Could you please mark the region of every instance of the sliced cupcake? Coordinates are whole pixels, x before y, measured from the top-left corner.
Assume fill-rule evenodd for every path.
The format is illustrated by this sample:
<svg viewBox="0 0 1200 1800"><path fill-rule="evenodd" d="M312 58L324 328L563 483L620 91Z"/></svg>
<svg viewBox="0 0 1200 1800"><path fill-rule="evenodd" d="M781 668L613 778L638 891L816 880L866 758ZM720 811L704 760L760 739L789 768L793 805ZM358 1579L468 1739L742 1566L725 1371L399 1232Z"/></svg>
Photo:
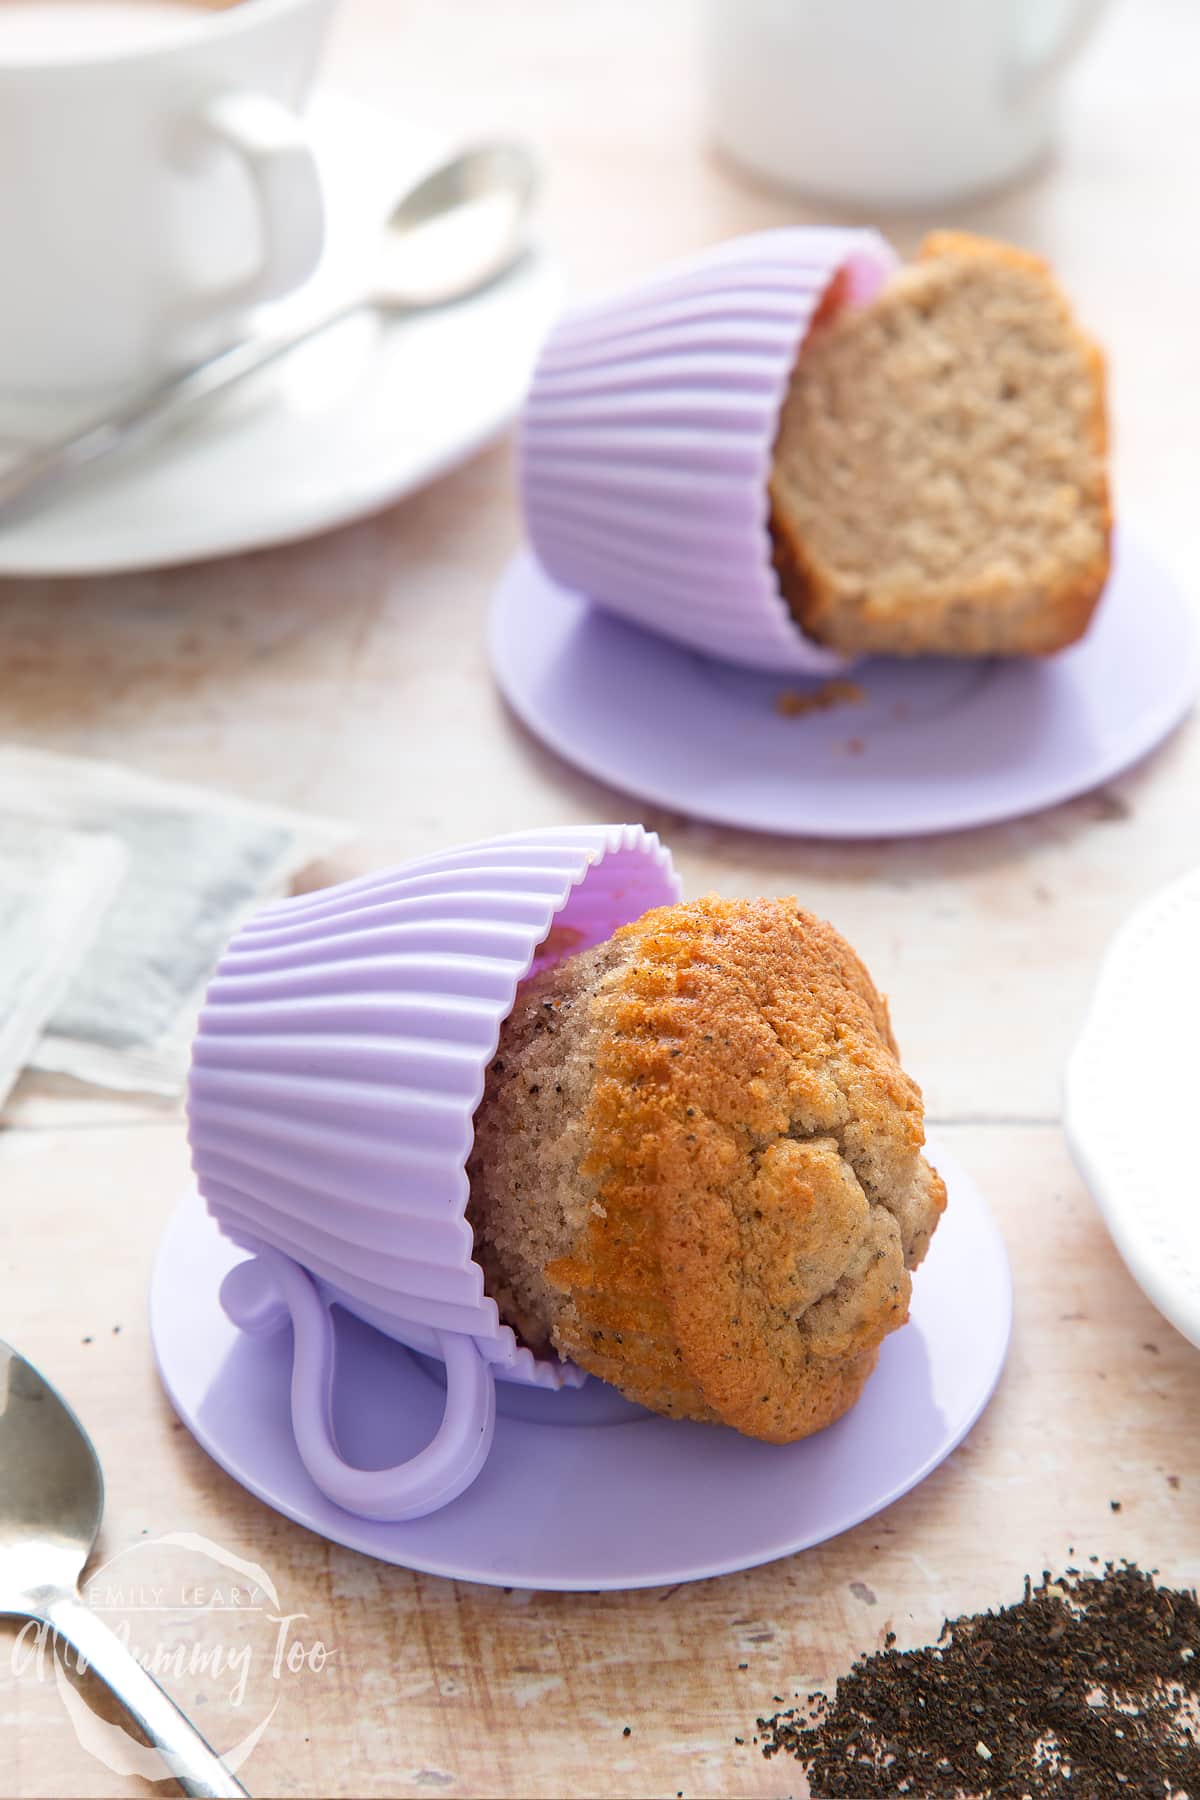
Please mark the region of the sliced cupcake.
<svg viewBox="0 0 1200 1800"><path fill-rule="evenodd" d="M847 655L1024 655L1057 652L1086 631L1108 576L1110 523L1104 371L1100 352L1081 330L1045 262L1027 252L959 233L938 233L927 240L916 263L897 271L863 308L836 310L818 321L803 343L779 419L770 484L775 563L791 612L809 638Z"/></svg>

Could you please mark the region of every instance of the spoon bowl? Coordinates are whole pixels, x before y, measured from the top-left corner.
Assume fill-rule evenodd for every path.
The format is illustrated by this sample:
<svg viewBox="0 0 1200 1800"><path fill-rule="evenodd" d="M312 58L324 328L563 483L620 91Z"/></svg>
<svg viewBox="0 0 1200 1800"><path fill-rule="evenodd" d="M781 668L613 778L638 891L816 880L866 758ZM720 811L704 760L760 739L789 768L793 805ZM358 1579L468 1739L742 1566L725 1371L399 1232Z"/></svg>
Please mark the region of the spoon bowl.
<svg viewBox="0 0 1200 1800"><path fill-rule="evenodd" d="M523 244L526 221L540 179L537 161L529 151L516 142L495 142L466 149L433 170L398 199L386 223L372 290L372 301L378 308L422 309L450 304L459 298L474 295L512 268Z"/></svg>
<svg viewBox="0 0 1200 1800"><path fill-rule="evenodd" d="M103 1511L103 1481L99 1462L89 1438L73 1412L32 1365L0 1341L0 1613L35 1614L46 1594L75 1587L94 1545Z"/></svg>
<svg viewBox="0 0 1200 1800"><path fill-rule="evenodd" d="M48 1381L12 1347L0 1340L0 1614L23 1616L48 1624L122 1701L154 1745L185 1793L206 1800L237 1800L246 1790L121 1640L80 1600L77 1583L96 1542L103 1510L103 1480L96 1452L79 1419Z"/></svg>

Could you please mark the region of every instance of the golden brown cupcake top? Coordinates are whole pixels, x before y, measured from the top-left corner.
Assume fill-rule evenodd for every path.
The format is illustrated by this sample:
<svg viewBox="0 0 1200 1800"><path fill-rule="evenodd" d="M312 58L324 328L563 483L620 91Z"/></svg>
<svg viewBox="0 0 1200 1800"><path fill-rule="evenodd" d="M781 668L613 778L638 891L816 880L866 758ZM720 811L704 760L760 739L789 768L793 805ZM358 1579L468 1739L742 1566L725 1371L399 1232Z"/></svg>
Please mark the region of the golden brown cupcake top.
<svg viewBox="0 0 1200 1800"><path fill-rule="evenodd" d="M471 1169L473 1218L493 1289L509 1297L529 1336L544 1333L558 1350L660 1412L724 1421L754 1435L784 1441L820 1427L856 1398L883 1336L907 1317L910 1269L920 1260L945 1199L942 1184L920 1155L923 1134L920 1092L899 1067L885 1007L858 958L832 929L788 901L708 898L650 912L609 941L528 983L506 1027L479 1114Z"/></svg>

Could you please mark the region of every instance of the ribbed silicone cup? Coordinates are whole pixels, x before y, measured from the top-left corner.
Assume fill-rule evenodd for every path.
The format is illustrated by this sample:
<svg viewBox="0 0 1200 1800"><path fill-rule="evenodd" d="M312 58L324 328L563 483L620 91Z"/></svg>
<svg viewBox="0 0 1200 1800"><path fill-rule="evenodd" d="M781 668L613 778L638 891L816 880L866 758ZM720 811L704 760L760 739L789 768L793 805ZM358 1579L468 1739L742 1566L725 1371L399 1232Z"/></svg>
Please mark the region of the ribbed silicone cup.
<svg viewBox="0 0 1200 1800"><path fill-rule="evenodd" d="M265 908L231 942L209 987L194 1045L188 1096L189 1139L199 1188L223 1233L248 1248L277 1248L309 1272L328 1295L414 1348L437 1353L439 1331L469 1335L498 1375L551 1388L582 1379L575 1370L522 1348L485 1292L468 1220L466 1164L486 1070L521 979L556 950L543 944L553 924L561 948L586 948L653 906L678 899L680 888L667 850L639 825L554 829L485 841Z"/></svg>
<svg viewBox="0 0 1200 1800"><path fill-rule="evenodd" d="M555 582L632 621L716 657L771 672L824 673L846 666L843 659L806 638L784 602L771 558L768 483L780 412L799 350L823 296L839 273L844 273L846 305L862 304L877 290L897 261L887 241L871 230L788 228L736 239L563 318L543 347L523 416L519 439L520 482L527 532L540 562Z"/></svg>

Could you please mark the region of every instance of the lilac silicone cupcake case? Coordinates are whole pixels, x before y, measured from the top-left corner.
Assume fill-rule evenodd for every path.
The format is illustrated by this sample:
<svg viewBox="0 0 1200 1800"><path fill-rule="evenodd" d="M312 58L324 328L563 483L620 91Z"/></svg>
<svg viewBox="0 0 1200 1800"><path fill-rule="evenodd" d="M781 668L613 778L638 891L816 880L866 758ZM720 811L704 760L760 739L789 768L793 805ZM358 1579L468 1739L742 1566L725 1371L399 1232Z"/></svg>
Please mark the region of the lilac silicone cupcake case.
<svg viewBox="0 0 1200 1800"><path fill-rule="evenodd" d="M412 1519L444 1504L472 1482L487 1459L495 1418L494 1378L551 1390L583 1383L581 1371L522 1348L485 1292L468 1221L466 1163L486 1069L522 978L562 948L584 948L681 891L668 854L653 833L630 825L559 829L498 838L270 906L250 920L230 943L209 988L195 1041L188 1096L189 1138L199 1189L222 1232L255 1255L230 1271L221 1296L228 1317L252 1335L293 1328L292 1421L297 1447L313 1481L333 1502L370 1519ZM421 1453L392 1469L358 1469L341 1458L330 1429L334 1302L445 1367L447 1399L442 1425Z"/></svg>
<svg viewBox="0 0 1200 1800"><path fill-rule="evenodd" d="M569 313L551 333L537 365L519 434L520 479L526 526L535 553L554 582L642 626L726 661L769 671L820 674L844 667L844 660L805 637L784 603L770 554L768 479L782 401L801 345L823 297L840 273L848 305L870 299L897 261L888 243L871 230L794 227L732 240L622 292Z"/></svg>

